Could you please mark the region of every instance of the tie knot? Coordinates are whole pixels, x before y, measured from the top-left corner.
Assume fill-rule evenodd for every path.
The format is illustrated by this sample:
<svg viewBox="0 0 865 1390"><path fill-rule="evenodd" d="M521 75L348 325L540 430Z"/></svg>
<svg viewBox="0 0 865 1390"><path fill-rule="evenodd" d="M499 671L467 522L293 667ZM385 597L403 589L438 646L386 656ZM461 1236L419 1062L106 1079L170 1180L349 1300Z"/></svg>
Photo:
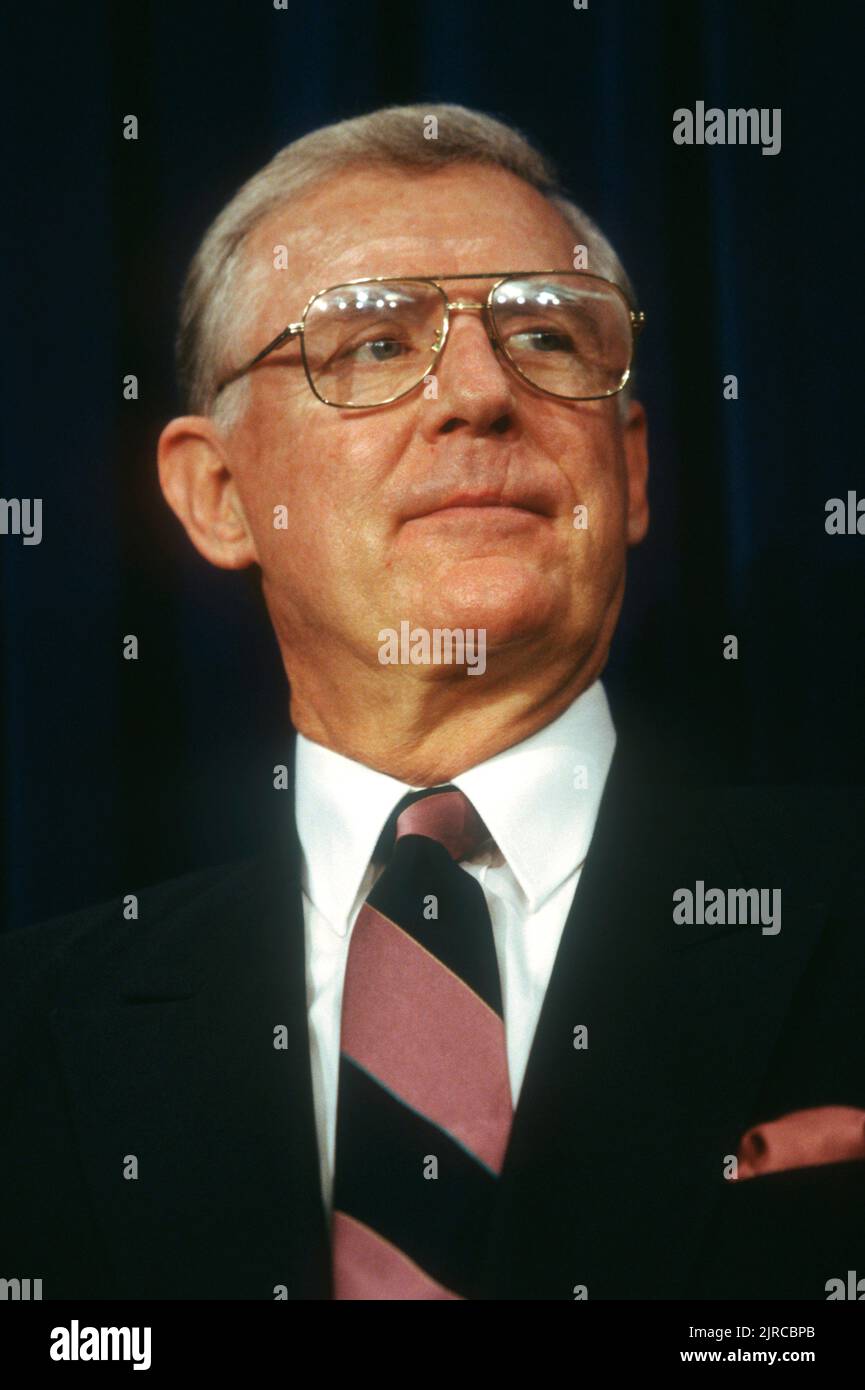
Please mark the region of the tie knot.
<svg viewBox="0 0 865 1390"><path fill-rule="evenodd" d="M456 861L471 858L491 837L488 829L468 797L456 787L445 786L431 791L409 794L396 809L395 841L409 835L423 836L441 844Z"/></svg>

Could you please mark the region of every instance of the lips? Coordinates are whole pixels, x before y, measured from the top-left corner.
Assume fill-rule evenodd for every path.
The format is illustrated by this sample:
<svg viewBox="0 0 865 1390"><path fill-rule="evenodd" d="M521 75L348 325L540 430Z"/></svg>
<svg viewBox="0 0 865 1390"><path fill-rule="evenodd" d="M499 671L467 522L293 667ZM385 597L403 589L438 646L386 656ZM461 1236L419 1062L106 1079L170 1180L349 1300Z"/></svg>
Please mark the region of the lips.
<svg viewBox="0 0 865 1390"><path fill-rule="evenodd" d="M423 509L413 513L408 519L413 520L438 513L453 510L492 508L500 510L511 510L545 516L553 515L549 505L542 505L541 499L535 496L504 497L500 494L492 491L476 492L465 491L456 493L441 500L426 504Z"/></svg>

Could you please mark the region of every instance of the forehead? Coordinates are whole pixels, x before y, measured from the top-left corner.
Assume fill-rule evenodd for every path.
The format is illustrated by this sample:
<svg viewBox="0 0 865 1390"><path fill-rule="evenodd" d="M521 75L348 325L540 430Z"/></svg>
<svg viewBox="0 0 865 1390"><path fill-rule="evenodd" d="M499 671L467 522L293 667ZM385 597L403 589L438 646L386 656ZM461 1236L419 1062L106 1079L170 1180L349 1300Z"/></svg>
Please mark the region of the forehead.
<svg viewBox="0 0 865 1390"><path fill-rule="evenodd" d="M285 320L297 314L314 292L339 282L365 276L444 274L570 267L576 234L539 192L505 170L477 165L457 165L429 172L382 169L347 170L267 218L251 240L250 258L272 268L275 245L286 246L286 268L267 277L276 294L266 297L266 317Z"/></svg>

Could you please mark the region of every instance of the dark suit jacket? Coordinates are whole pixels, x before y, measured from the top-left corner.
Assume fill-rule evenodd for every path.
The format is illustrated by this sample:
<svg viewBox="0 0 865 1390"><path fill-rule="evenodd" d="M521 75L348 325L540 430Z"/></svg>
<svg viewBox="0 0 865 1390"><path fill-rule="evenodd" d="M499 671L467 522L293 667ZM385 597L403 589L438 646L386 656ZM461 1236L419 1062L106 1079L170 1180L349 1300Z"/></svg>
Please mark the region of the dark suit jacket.
<svg viewBox="0 0 865 1390"><path fill-rule="evenodd" d="M723 1165L751 1124L826 1104L865 1108L865 947L858 794L831 791L725 790L663 785L620 737L593 839L549 985L518 1106L485 1264L486 1298L568 1300L582 1284L590 1299L825 1298L826 1281L865 1271L865 1161L829 1163L731 1183ZM278 1285L294 1300L330 1297L327 1227L322 1205L310 1075L298 845L292 823L277 846L252 861L191 876L141 892L138 921L125 922L119 901L0 938L2 1107L1 1276L43 1279L43 1298L272 1299ZM701 880L709 887L782 888L781 933L765 936L759 926L674 925L673 892ZM576 1025L588 1025L588 1048L574 1049ZM127 1154L139 1160L136 1181L122 1176ZM273 1048L273 1029L287 1027L288 1049Z"/></svg>

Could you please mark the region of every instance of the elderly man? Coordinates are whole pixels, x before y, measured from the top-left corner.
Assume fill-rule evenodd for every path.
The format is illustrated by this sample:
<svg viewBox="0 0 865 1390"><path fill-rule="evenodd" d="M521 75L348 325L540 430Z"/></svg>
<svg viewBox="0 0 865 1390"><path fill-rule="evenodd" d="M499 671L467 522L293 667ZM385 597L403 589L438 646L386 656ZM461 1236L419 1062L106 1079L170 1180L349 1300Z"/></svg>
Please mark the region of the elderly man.
<svg viewBox="0 0 865 1390"><path fill-rule="evenodd" d="M274 776L290 807L277 844L256 860L143 891L135 923L114 903L8 939L5 961L19 983L11 1045L25 1060L13 1093L15 1176L5 1183L6 1272L41 1276L45 1296L435 1300L826 1296L827 1281L862 1266L865 1072L851 984L863 952L844 915L849 838L825 836L832 856L802 854L825 807L769 794L668 787L659 735L651 777L638 749L617 737L600 680L623 600L627 551L648 532L646 416L629 391L642 316L623 268L600 230L559 191L552 170L516 131L458 106L392 108L315 132L282 151L237 194L205 236L186 283L179 348L190 413L168 423L158 446L161 488L200 553L221 568L257 567L290 687L296 747Z"/></svg>

